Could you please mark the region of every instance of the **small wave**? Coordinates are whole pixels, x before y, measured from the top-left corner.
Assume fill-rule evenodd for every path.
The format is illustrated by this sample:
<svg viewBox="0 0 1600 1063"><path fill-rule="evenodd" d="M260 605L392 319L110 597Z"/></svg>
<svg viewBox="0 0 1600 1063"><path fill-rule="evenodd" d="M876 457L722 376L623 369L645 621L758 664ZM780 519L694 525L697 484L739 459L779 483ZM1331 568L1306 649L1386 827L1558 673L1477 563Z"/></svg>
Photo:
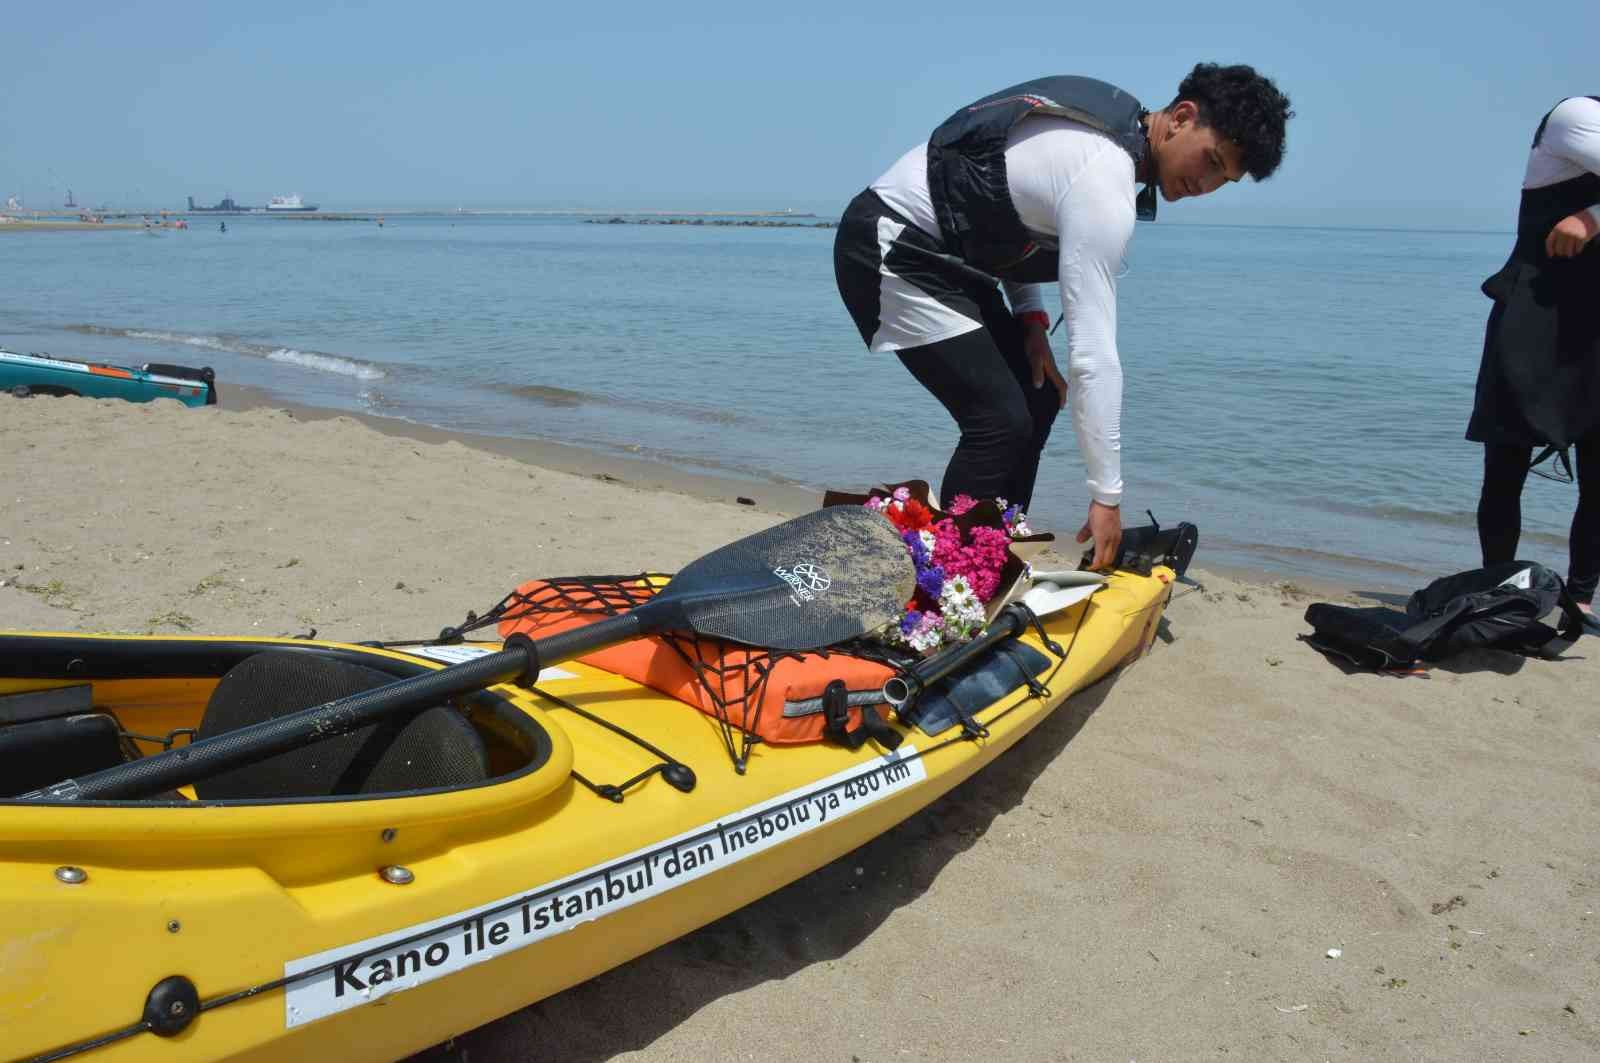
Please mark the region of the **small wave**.
<svg viewBox="0 0 1600 1063"><path fill-rule="evenodd" d="M1410 524L1476 531L1476 511L1446 510L1425 510L1401 504L1385 504L1363 505L1330 499L1308 500L1308 504L1351 516L1365 517L1396 526ZM1566 534L1543 531L1530 526L1532 518L1524 517L1523 540L1557 547L1567 544Z"/></svg>
<svg viewBox="0 0 1600 1063"><path fill-rule="evenodd" d="M378 389L369 386L363 388L358 395L358 399L364 409L372 414L380 416L392 416L396 410L400 409L400 404Z"/></svg>
<svg viewBox="0 0 1600 1063"><path fill-rule="evenodd" d="M135 339L144 339L221 351L230 351L235 349L220 337L213 336L177 334L161 331L132 329L121 331L122 336Z"/></svg>
<svg viewBox="0 0 1600 1063"><path fill-rule="evenodd" d="M1345 568L1372 570L1391 574L1424 575L1423 570L1409 563L1279 543L1269 543L1215 536L1212 541L1214 546L1229 547L1237 551L1276 561L1292 572L1311 564L1323 563Z"/></svg>
<svg viewBox="0 0 1600 1063"><path fill-rule="evenodd" d="M578 391L547 385L523 385L510 388L510 394L552 406L573 407L592 401L595 397Z"/></svg>
<svg viewBox="0 0 1600 1063"><path fill-rule="evenodd" d="M709 409L663 400L605 396L549 385L511 385L505 390L510 395L554 407L570 408L589 404L610 405L650 411L667 417L714 424L733 424L744 419L732 410Z"/></svg>
<svg viewBox="0 0 1600 1063"><path fill-rule="evenodd" d="M289 364L314 370L353 377L360 380L382 379L385 375L384 371L374 366L338 356L312 352L304 352L290 348L276 348L265 355L268 360Z"/></svg>
<svg viewBox="0 0 1600 1063"><path fill-rule="evenodd" d="M691 407L679 404L662 402L653 406L671 414L699 422L713 424L732 424L743 422L746 418L729 409L708 409L701 407Z"/></svg>
<svg viewBox="0 0 1600 1063"><path fill-rule="evenodd" d="M1428 524L1449 527L1476 527L1476 512L1448 509L1428 510L1402 504L1392 503L1363 504L1325 497L1313 497L1306 500L1308 505L1351 516L1369 517L1387 522Z"/></svg>
<svg viewBox="0 0 1600 1063"><path fill-rule="evenodd" d="M378 380L387 375L384 369L364 361L324 352L302 351L280 345L262 344L225 336L183 333L157 329L122 328L88 324L65 325L65 330L87 335L151 341L188 347L231 353L294 365L315 371L351 377L360 380Z"/></svg>

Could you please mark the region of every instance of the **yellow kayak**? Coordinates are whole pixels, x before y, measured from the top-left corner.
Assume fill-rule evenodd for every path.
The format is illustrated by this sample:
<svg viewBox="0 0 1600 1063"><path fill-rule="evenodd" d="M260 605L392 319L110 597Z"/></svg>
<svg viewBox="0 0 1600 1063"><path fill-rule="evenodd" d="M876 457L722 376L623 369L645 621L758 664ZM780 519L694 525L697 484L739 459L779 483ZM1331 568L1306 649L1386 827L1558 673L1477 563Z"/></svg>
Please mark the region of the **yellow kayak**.
<svg viewBox="0 0 1600 1063"><path fill-rule="evenodd" d="M536 685L493 684L429 710L432 732L381 727L342 763L308 753L292 777L248 767L138 800L19 801L20 792L108 764L136 764L216 728L215 719L296 684L302 671L401 677L444 674L446 666L502 649L499 643L389 649L314 640L0 633L0 778L7 778L0 820L0 1058L391 1060L445 1040L608 970L788 884L897 824L1000 755L1075 692L1137 658L1152 642L1174 574L1158 566L1149 577L1119 571L1087 599L1043 620L1053 652L1035 627L1020 638L1050 661L1045 672L973 714L976 725L934 734L891 720L903 739L891 753L882 743L757 746L737 772L715 719L633 681L573 661L540 670ZM309 779L329 770L368 780L360 792L303 793ZM53 725L49 742L30 751L6 738Z"/></svg>

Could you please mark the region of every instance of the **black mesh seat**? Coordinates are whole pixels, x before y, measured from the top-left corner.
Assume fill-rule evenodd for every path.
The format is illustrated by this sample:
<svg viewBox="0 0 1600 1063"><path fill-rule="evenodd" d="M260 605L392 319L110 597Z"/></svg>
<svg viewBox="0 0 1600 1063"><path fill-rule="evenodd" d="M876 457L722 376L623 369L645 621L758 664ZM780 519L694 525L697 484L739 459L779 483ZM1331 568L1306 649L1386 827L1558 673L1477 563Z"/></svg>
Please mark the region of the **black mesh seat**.
<svg viewBox="0 0 1600 1063"><path fill-rule="evenodd" d="M467 785L489 778L488 759L483 740L462 714L450 706L442 705L382 720L346 735L308 744L228 771L196 784L196 795L203 800L256 799L386 793ZM371 668L306 652L277 650L255 654L238 663L222 677L210 698L196 738L201 740L392 682L395 677Z"/></svg>

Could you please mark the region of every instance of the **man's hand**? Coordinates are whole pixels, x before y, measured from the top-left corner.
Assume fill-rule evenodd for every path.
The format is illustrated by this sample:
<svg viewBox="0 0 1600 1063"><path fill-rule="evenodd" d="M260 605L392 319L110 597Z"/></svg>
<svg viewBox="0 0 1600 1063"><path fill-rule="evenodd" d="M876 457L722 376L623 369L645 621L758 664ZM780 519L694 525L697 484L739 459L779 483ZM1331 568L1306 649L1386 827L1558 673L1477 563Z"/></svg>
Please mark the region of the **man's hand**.
<svg viewBox="0 0 1600 1063"><path fill-rule="evenodd" d="M1022 323L1024 350L1031 364L1033 385L1037 390L1047 378L1055 387L1058 395L1058 409L1065 406L1068 388L1057 367L1048 339L1046 328L1036 321L1026 321Z"/></svg>
<svg viewBox="0 0 1600 1063"><path fill-rule="evenodd" d="M1122 538L1122 530L1119 507L1105 505L1097 501L1091 501L1087 521L1077 534L1076 541L1081 544L1093 538L1095 545L1094 559L1089 567L1094 570L1103 571L1109 569L1116 559Z"/></svg>
<svg viewBox="0 0 1600 1063"><path fill-rule="evenodd" d="M1558 222L1547 236L1544 248L1551 258L1566 258L1578 255L1600 230L1600 225L1588 211L1584 210L1570 215Z"/></svg>

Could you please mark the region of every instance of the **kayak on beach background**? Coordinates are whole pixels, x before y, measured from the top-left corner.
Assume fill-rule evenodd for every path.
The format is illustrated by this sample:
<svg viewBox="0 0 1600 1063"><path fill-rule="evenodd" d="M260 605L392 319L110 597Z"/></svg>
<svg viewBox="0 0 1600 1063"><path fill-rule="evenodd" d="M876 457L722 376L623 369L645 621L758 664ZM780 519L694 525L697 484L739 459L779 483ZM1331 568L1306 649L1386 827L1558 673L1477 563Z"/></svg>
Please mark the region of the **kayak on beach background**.
<svg viewBox="0 0 1600 1063"><path fill-rule="evenodd" d="M170 364L146 363L138 368L61 360L38 354L24 354L0 348L0 388L18 397L45 396L80 396L94 398L118 398L139 403L161 398L173 398L186 405L196 407L216 404L217 396L213 370L209 367L197 369Z"/></svg>

